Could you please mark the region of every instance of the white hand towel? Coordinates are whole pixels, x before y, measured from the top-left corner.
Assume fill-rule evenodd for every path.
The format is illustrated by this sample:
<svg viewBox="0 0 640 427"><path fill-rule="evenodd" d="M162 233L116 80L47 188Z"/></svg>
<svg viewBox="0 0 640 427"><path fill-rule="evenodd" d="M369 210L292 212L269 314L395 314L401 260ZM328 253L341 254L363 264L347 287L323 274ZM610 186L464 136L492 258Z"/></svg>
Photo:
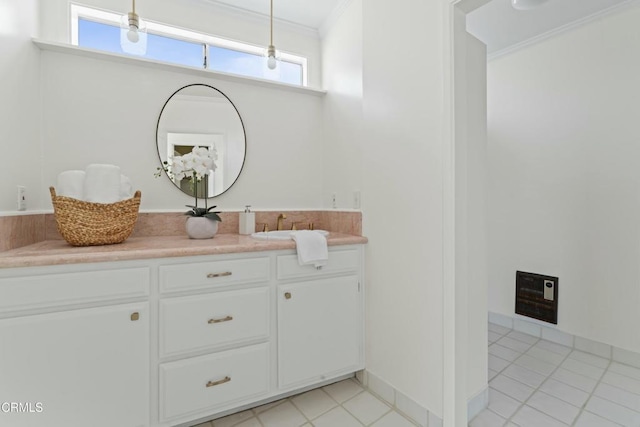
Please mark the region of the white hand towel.
<svg viewBox="0 0 640 427"><path fill-rule="evenodd" d="M129 199L133 197L133 189L131 181L127 176L121 174L120 179L120 200L125 200Z"/></svg>
<svg viewBox="0 0 640 427"><path fill-rule="evenodd" d="M84 192L85 171L79 170L68 170L60 173L57 178L56 192L58 196L63 196L81 200L83 200Z"/></svg>
<svg viewBox="0 0 640 427"><path fill-rule="evenodd" d="M328 263L328 250L326 237L318 232L309 230L303 230L301 231L295 231L291 233L291 237L296 243L298 259L300 265L312 265L318 268L320 268Z"/></svg>
<svg viewBox="0 0 640 427"><path fill-rule="evenodd" d="M84 200L89 202L102 203L113 203L120 200L120 191L121 177L120 168L114 165L98 164L90 164L86 168L84 187Z"/></svg>

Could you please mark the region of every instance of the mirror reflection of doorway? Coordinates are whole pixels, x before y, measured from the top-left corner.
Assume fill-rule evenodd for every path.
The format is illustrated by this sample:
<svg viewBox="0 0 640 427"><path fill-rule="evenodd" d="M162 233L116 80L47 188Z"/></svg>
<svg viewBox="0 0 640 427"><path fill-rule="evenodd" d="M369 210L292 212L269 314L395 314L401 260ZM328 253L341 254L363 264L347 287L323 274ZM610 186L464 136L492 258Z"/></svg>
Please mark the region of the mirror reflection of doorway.
<svg viewBox="0 0 640 427"><path fill-rule="evenodd" d="M180 156L190 153L195 146L210 148L215 148L218 158L215 162L217 167L214 173L208 176L208 194L206 197L210 198L224 191L224 169L225 149L224 136L221 134L196 134L167 132L167 157ZM188 193L193 193L194 189L191 180L187 178L183 178L179 183L173 178L174 182L184 191ZM196 197L201 198L205 198L205 185L198 185Z"/></svg>

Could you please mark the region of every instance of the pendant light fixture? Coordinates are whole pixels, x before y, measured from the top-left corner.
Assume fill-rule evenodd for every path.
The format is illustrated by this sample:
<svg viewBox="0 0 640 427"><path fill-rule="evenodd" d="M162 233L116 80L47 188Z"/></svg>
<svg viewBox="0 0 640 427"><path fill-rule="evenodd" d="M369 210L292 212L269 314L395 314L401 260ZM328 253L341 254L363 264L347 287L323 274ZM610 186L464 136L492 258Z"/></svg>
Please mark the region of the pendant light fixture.
<svg viewBox="0 0 640 427"><path fill-rule="evenodd" d="M127 14L127 29L128 27L127 36L128 40L133 43L137 43L139 40L139 33L140 22L139 17L135 10L135 0L132 0L132 11Z"/></svg>
<svg viewBox="0 0 640 427"><path fill-rule="evenodd" d="M267 65L270 70L276 69L278 61L277 53L274 45L273 44L273 0L270 0L270 43L267 50Z"/></svg>
<svg viewBox="0 0 640 427"><path fill-rule="evenodd" d="M511 0L512 7L517 10L530 10L538 7L547 2L549 0Z"/></svg>
<svg viewBox="0 0 640 427"><path fill-rule="evenodd" d="M128 53L143 55L146 53L146 44L147 40L146 27L144 23L136 12L136 1L132 0L132 10L121 18L121 46L123 50Z"/></svg>

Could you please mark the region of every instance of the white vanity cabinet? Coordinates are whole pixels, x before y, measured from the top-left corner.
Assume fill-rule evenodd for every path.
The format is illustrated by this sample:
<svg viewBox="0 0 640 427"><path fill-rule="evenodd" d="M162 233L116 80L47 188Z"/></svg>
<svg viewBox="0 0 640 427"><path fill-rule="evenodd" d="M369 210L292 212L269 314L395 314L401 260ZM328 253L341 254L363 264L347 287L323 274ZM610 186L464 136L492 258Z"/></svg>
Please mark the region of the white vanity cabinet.
<svg viewBox="0 0 640 427"><path fill-rule="evenodd" d="M14 403L16 409L7 411L7 404L0 414L0 425L16 427L39 426L65 426L136 427L149 425L149 338L150 328L149 305L144 296L149 290L149 268L120 269L57 274L60 269L41 267L27 270L32 274L0 278L0 375L0 402Z"/></svg>
<svg viewBox="0 0 640 427"><path fill-rule="evenodd" d="M359 244L345 247L330 248L328 264L320 269L309 266L300 266L295 251L287 250L184 259L169 259L159 265L159 370L158 419L162 426L185 426L242 408L258 405L298 391L321 385L364 368L363 310L364 294L362 285L363 251Z"/></svg>
<svg viewBox="0 0 640 427"><path fill-rule="evenodd" d="M347 376L364 367L363 248L360 244L330 247L328 264L321 269L299 265L294 249L36 267L0 269L0 401L21 404L21 412L0 412L0 426L9 426L184 427L322 385Z"/></svg>

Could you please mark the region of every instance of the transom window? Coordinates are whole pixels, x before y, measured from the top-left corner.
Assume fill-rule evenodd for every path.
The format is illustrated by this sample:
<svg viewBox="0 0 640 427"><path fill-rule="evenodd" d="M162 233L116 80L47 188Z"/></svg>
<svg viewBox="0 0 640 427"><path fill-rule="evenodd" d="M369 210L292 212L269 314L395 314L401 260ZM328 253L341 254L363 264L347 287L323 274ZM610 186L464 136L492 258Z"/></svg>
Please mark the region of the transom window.
<svg viewBox="0 0 640 427"><path fill-rule="evenodd" d="M307 86L307 58L280 52L280 62L275 70L267 68L264 48L152 22L145 22L147 31L139 35L146 38L146 50L136 51L136 45L131 45L124 51L120 40L127 37L121 32L120 23L121 15L114 13L71 4L71 43L78 46L115 53L138 56L143 58L189 66L250 77L266 79L301 86Z"/></svg>

